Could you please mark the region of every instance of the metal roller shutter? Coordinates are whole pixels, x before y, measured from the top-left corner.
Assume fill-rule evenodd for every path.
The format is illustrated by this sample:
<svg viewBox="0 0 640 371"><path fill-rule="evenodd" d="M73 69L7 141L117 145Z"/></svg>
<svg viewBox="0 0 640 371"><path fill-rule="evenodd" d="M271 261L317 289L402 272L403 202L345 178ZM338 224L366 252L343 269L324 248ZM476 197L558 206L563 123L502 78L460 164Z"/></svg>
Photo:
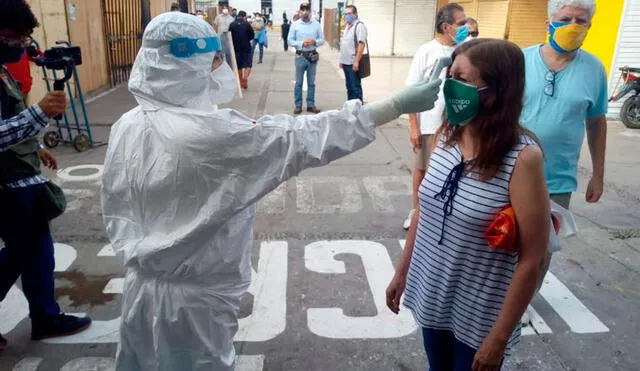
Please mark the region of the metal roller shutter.
<svg viewBox="0 0 640 371"><path fill-rule="evenodd" d="M619 68L626 66L635 67L640 67L640 0L626 0L620 25L614 60L610 74L609 89L613 90L620 77ZM608 116L618 119L621 106L624 100L609 104Z"/></svg>
<svg viewBox="0 0 640 371"><path fill-rule="evenodd" d="M505 37L509 8L509 0L479 0L477 10L477 19L480 33L480 37L487 38L495 38L502 39Z"/></svg>
<svg viewBox="0 0 640 371"><path fill-rule="evenodd" d="M511 4L510 17L507 34L507 39L524 48L535 44L545 42L547 33L545 28L544 23L547 18L547 3L536 0L511 0Z"/></svg>
<svg viewBox="0 0 640 371"><path fill-rule="evenodd" d="M436 0L396 0L395 19L395 29L393 47L393 54L399 56L413 56L419 46L433 39L435 31L435 25L436 7L437 3Z"/></svg>
<svg viewBox="0 0 640 371"><path fill-rule="evenodd" d="M394 1L386 0L359 0L352 3L357 6L358 10L359 18L366 24L368 32L369 48L372 56L390 56L392 53L394 20Z"/></svg>

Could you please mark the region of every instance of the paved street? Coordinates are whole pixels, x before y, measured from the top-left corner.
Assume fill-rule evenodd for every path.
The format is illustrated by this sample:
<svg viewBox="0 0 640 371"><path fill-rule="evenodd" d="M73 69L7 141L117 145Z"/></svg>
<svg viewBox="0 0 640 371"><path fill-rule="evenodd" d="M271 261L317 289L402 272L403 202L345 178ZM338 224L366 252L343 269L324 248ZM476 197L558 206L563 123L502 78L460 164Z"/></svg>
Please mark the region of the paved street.
<svg viewBox="0 0 640 371"><path fill-rule="evenodd" d="M411 205L409 165L413 163L405 119L381 127L376 141L365 149L323 168L310 170L283 185L259 203L253 257L254 277L250 292L243 301L239 331L236 337L239 370L426 370L426 362L421 339L407 310L396 317L385 308L384 291L402 250L405 233L401 226ZM566 240L562 251L555 256L543 288L532 304L535 315L513 357L508 359L505 370L640 370L640 315L640 155L640 131L631 131L612 121L609 131L605 195L600 203L588 206L583 198L591 167L586 145L581 159L580 188L571 204L580 228L579 235ZM49 175L63 186L69 197L69 210L52 224L56 248L57 295L65 312L90 314L95 321L87 333L43 342L31 342L27 305L17 284L0 307L0 330L11 343L0 357L0 370L41 371L112 370L118 335L123 268L109 246L101 219L99 188L105 145L79 154L66 145L54 149L63 169ZM293 55L283 53L279 42L273 38L262 65L255 64L248 91L230 105L250 115L289 113L293 110ZM364 83L366 101L384 97L403 83L410 60L385 58L373 59L373 76ZM118 116L136 104L122 86L89 104L95 137L106 142L110 126ZM344 84L334 54L324 49L319 67L316 100L320 109L338 108L345 99Z"/></svg>

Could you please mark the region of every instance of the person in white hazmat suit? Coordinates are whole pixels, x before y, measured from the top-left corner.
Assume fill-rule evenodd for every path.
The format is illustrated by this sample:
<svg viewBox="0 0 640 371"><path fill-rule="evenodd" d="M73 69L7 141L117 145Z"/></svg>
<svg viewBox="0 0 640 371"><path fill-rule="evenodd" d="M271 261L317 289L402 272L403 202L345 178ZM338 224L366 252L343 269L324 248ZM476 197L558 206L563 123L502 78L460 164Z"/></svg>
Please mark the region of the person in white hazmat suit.
<svg viewBox="0 0 640 371"><path fill-rule="evenodd" d="M341 109L310 116L291 117L287 115L267 116L254 120L232 109L218 109L217 105L231 101L236 91L235 75L220 54L220 40L207 22L187 14L173 12L160 15L148 23L128 86L140 106L124 114L111 130L102 183L102 202L105 226L113 247L126 265L119 344L116 365L118 371L147 370L233 370L235 355L233 339L236 332L239 301L250 285L252 238L256 202L283 182L307 168L321 166L366 146L375 139L375 126L393 120L403 113L427 111L437 98L440 82L411 86L387 99L364 106L357 100L347 102Z"/></svg>

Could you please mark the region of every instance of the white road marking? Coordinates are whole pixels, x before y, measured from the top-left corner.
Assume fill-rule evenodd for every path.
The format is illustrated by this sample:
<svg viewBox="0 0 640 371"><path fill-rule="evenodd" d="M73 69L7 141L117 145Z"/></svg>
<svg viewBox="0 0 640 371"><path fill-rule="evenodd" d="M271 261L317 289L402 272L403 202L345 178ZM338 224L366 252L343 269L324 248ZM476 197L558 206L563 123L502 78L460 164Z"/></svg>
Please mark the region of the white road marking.
<svg viewBox="0 0 640 371"><path fill-rule="evenodd" d="M299 213L306 214L335 214L356 213L362 210L363 206L362 198L358 184L356 180L348 177L306 177L306 178L296 178L297 188L297 209ZM323 204L314 194L314 186L320 188L337 187L338 194L335 197L330 204Z"/></svg>
<svg viewBox="0 0 640 371"><path fill-rule="evenodd" d="M79 165L65 168L61 169L57 172L57 176L61 181L66 182L84 182L95 181L100 180L103 174L104 170L104 165L96 165L86 164L84 165ZM91 170L95 171L87 175L73 175L70 173L80 171L82 170Z"/></svg>
<svg viewBox="0 0 640 371"><path fill-rule="evenodd" d="M115 371L115 362L114 358L110 357L80 357L72 360L66 363L59 371Z"/></svg>
<svg viewBox="0 0 640 371"><path fill-rule="evenodd" d="M72 246L64 244L58 243L54 243L54 253L55 265L54 272L63 272L67 270L77 258L77 252Z"/></svg>
<svg viewBox="0 0 640 371"><path fill-rule="evenodd" d="M97 255L97 256L102 257L114 257L117 255L116 254L111 244L107 244L101 249Z"/></svg>
<svg viewBox="0 0 640 371"><path fill-rule="evenodd" d="M88 189L70 189L64 188L63 191L67 197L68 201L67 205L66 212L69 212L81 209L83 205L84 201L88 200L94 197L97 191Z"/></svg>
<svg viewBox="0 0 640 371"><path fill-rule="evenodd" d="M29 314L28 303L22 291L17 286L13 285L10 289L5 298L5 299L0 302L0 318L2 319L0 322L0 334L6 334L12 331L23 319L27 318Z"/></svg>
<svg viewBox="0 0 640 371"><path fill-rule="evenodd" d="M590 311L584 305L554 274L548 271L543 284L540 293L544 298L563 319L574 333L596 333L609 332L609 328L605 325Z"/></svg>
<svg viewBox="0 0 640 371"><path fill-rule="evenodd" d="M261 371L264 369L264 365L265 355L240 355L236 357L236 371Z"/></svg>
<svg viewBox="0 0 640 371"><path fill-rule="evenodd" d="M43 358L33 357L26 357L19 361L12 369L12 371L36 371L43 360Z"/></svg>
<svg viewBox="0 0 640 371"><path fill-rule="evenodd" d="M273 191L263 198L258 202L257 211L260 214L281 214L285 212L286 202L286 196L287 182L281 184Z"/></svg>
<svg viewBox="0 0 640 371"><path fill-rule="evenodd" d="M374 177L365 177L362 181L367 191L373 202L373 207L376 212L387 213L394 213L396 210L392 202L392 196L398 196L405 197L411 195L411 186L409 177L391 176L376 176ZM395 190L388 189L388 184L395 184L399 186L399 189Z"/></svg>
<svg viewBox="0 0 640 371"><path fill-rule="evenodd" d="M233 341L242 341L261 342L270 340L283 333L286 327L286 293L288 274L288 243L284 241L261 242L257 272L252 269L252 280L249 291L254 297L253 312L247 317L239 319L239 328Z"/></svg>
<svg viewBox="0 0 640 371"><path fill-rule="evenodd" d="M619 134L619 135L636 138L640 138L640 132L632 131L624 131L620 133Z"/></svg>
<svg viewBox="0 0 640 371"><path fill-rule="evenodd" d="M354 317L346 316L342 308L308 308L307 313L307 323L310 331L319 336L335 339L346 339L350 338L367 339L396 338L408 335L415 331L416 327L413 317L408 310L400 311L399 316L392 313L386 306L385 290L394 274L394 267L385 246L377 242L348 240L344 241L321 241L310 244L305 247L305 265L307 269L320 273L331 274L346 274L346 267L344 262L335 259L336 255L343 254L357 254L361 259L378 314L374 316L364 317Z"/></svg>
<svg viewBox="0 0 640 371"><path fill-rule="evenodd" d="M535 335L536 333L541 334L547 334L552 333L551 329L546 323L540 315L536 312L532 306L528 306L528 310L530 325L522 328L522 336L531 335Z"/></svg>
<svg viewBox="0 0 640 371"><path fill-rule="evenodd" d="M116 278L109 280L102 292L105 294L122 294L123 292L124 282L124 278Z"/></svg>

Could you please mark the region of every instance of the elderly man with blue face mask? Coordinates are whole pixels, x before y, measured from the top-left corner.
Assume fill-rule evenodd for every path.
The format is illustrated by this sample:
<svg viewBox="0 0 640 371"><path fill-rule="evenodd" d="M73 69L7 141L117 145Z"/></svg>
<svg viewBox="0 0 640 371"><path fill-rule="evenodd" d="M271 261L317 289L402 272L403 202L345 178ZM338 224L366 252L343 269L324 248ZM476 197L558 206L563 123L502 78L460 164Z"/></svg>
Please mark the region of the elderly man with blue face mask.
<svg viewBox="0 0 640 371"><path fill-rule="evenodd" d="M127 267L123 295L121 337L116 363L117 371L233 370L235 355L233 338L238 328L237 314L241 297L250 286L252 240L257 201L283 183L305 169L324 165L366 146L375 139L375 127L408 112L422 111L433 107L441 81L410 86L386 99L363 106L359 100L348 101L342 108L315 115L294 117L286 115L267 116L254 120L233 109L218 109L217 105L232 101L236 90L236 76L221 57L219 39L211 25L196 17L174 12L157 16L146 28L141 48L133 67L128 87L140 105L122 116L111 130L102 183L102 203L107 235Z"/></svg>

